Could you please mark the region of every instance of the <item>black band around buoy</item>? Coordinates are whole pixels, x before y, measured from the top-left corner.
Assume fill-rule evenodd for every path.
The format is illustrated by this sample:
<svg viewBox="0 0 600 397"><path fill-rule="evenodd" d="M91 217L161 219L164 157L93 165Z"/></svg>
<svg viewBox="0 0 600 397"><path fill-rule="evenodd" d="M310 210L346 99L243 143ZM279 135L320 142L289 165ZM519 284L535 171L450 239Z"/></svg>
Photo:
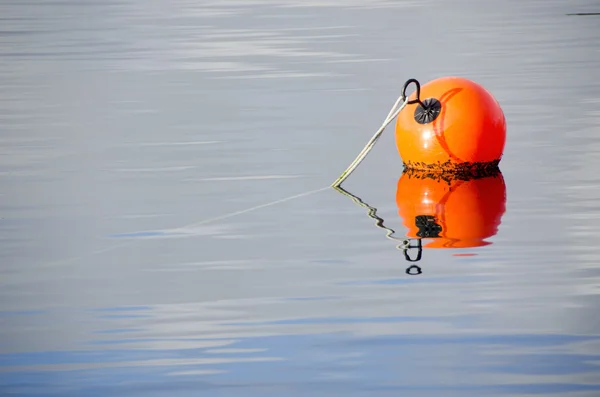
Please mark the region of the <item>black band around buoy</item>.
<svg viewBox="0 0 600 397"><path fill-rule="evenodd" d="M427 124L435 120L441 112L441 103L436 98L429 98L424 101L421 101L420 96L420 83L415 79L408 79L403 88L402 94L404 98L409 98L406 94L406 90L411 83L415 83L416 87L416 99L407 102L407 104L419 104L419 106L415 109L414 116L415 121L420 124Z"/></svg>

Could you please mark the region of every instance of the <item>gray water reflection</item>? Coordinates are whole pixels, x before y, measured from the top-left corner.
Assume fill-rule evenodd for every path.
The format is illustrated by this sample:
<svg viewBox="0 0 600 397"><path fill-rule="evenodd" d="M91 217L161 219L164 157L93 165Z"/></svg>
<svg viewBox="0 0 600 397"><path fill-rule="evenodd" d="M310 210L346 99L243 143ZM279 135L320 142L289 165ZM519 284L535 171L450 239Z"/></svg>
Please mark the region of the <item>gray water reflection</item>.
<svg viewBox="0 0 600 397"><path fill-rule="evenodd" d="M34 396L170 395L250 396L525 395L597 396L600 388L599 236L600 92L598 17L566 14L598 11L597 1L518 1L486 2L310 0L162 1L117 0L113 1L3 1L0 10L0 394ZM508 123L508 141L501 167L507 190L506 210L489 246L448 250L424 249L421 276L407 276L404 256L356 203L329 189L208 223L204 221L328 186L351 161L382 120L408 77L425 81L444 75L462 75L484 84L502 104ZM395 200L401 164L389 131L344 187L369 203L398 235L406 234Z"/></svg>

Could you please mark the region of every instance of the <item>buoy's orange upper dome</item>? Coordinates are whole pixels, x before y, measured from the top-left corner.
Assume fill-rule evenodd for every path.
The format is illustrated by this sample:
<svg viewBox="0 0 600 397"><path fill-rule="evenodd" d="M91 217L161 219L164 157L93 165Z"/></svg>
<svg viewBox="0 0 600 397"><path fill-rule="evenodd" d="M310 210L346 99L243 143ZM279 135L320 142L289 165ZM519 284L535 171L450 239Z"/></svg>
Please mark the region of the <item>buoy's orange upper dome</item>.
<svg viewBox="0 0 600 397"><path fill-rule="evenodd" d="M442 106L439 114L432 122L421 124L415 120L415 112L420 104L409 104L399 113L396 125L396 142L400 156L407 168L437 170L445 171L455 169L479 167L488 163L498 163L502 157L506 138L506 123L504 114L498 102L487 90L477 83L461 77L443 77L429 82L421 87L420 100L424 101L430 98L436 98ZM416 99L416 91L409 97L409 101Z"/></svg>

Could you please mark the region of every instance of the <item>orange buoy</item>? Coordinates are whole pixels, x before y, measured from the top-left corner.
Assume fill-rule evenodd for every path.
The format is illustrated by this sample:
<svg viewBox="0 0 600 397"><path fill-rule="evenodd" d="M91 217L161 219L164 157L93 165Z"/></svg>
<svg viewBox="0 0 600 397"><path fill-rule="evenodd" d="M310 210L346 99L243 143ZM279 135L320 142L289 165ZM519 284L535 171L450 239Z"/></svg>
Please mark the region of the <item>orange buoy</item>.
<svg viewBox="0 0 600 397"><path fill-rule="evenodd" d="M415 79L408 80L404 87L404 93L409 83L416 83L417 89L409 98L409 106L399 113L396 125L396 144L405 168L447 172L497 168L503 153L506 137L506 123L504 114L498 102L487 90L477 83L461 77L445 77L428 82L421 87Z"/></svg>
<svg viewBox="0 0 600 397"><path fill-rule="evenodd" d="M485 239L495 235L505 210L506 194L505 182L500 171L482 175L473 175L469 178L459 177L452 173L436 173L413 170L405 170L397 183L396 201L399 216L403 219L403 224L408 230L407 237L419 239L432 239L432 243L423 246L430 248L467 248L488 245Z"/></svg>

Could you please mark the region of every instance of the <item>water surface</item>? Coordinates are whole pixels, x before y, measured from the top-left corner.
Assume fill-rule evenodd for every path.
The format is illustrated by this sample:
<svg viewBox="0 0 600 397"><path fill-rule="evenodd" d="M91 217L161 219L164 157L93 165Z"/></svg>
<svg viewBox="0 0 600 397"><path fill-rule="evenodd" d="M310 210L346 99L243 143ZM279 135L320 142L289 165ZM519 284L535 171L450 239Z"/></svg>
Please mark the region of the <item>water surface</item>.
<svg viewBox="0 0 600 397"><path fill-rule="evenodd" d="M596 1L473 2L354 0L304 1L117 1L5 1L0 6L0 390L3 395L44 396L397 396L477 396L524 395L597 396L600 391L599 259L600 179L600 51L597 16L569 16L565 14L598 11ZM457 74L482 83L500 101L508 123L508 140L501 166L507 199L498 229L485 246L445 250L424 248L418 276L407 275L405 256L357 203L329 188L267 207L263 205L328 186L356 155L382 121L407 78L426 80ZM343 187L371 205L400 238L408 232L397 212L396 193L402 170L391 128Z"/></svg>

